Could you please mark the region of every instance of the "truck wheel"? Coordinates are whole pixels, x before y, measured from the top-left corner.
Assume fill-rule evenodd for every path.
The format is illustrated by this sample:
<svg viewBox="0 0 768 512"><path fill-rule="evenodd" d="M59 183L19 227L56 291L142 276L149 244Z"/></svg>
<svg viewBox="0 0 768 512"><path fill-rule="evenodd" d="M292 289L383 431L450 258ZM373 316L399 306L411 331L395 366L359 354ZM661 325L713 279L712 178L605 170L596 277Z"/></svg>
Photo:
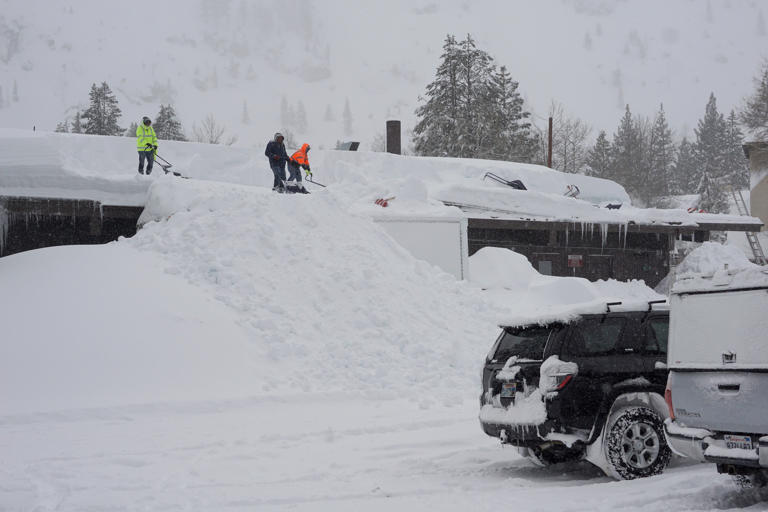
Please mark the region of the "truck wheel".
<svg viewBox="0 0 768 512"><path fill-rule="evenodd" d="M554 464L548 460L549 459L544 457L544 453L538 448L529 448L526 457L530 462L539 467L547 467Z"/></svg>
<svg viewBox="0 0 768 512"><path fill-rule="evenodd" d="M558 450L550 448L532 447L527 449L527 452L523 454L530 462L539 467L547 467L561 463L579 460L583 457L583 452L576 449L570 450Z"/></svg>
<svg viewBox="0 0 768 512"><path fill-rule="evenodd" d="M763 488L768 486L768 472L764 470L760 470L748 475L733 475L733 480L736 484L738 486L744 489L757 488Z"/></svg>
<svg viewBox="0 0 768 512"><path fill-rule="evenodd" d="M605 447L605 456L615 477L621 479L632 479L650 476L662 473L668 464L671 456L671 451L667 444L663 430L663 423L661 417L652 409L645 407L630 407L622 411L616 416L607 433Z"/></svg>

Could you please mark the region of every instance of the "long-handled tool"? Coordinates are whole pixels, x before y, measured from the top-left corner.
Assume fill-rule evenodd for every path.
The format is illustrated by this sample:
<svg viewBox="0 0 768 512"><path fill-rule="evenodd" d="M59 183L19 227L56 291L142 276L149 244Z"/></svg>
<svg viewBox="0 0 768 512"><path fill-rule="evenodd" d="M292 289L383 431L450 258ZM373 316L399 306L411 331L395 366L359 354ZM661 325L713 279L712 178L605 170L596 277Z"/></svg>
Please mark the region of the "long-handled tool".
<svg viewBox="0 0 768 512"><path fill-rule="evenodd" d="M326 185L322 184L318 182L314 181L313 176L310 172L306 177L306 181L322 187L326 189Z"/></svg>
<svg viewBox="0 0 768 512"><path fill-rule="evenodd" d="M188 179L188 177L184 176L180 173L175 171L170 170L172 166L172 164L163 158L155 151L154 156L156 160L159 160L158 165L164 170L165 174L171 173L175 176L183 178ZM154 149L150 144L146 144L148 149Z"/></svg>

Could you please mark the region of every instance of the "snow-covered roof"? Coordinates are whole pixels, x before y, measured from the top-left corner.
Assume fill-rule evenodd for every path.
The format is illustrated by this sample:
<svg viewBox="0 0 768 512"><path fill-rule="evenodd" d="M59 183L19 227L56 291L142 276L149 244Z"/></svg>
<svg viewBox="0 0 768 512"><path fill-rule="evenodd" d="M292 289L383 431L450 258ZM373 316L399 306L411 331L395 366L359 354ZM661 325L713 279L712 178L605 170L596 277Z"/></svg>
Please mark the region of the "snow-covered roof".
<svg viewBox="0 0 768 512"><path fill-rule="evenodd" d="M690 213L684 209L637 208L626 202L617 209L606 207L610 202L597 204L584 200L551 193L543 193L533 190L524 191L478 186L459 186L455 185L439 190L438 195L446 204L458 206L473 218L547 222L567 222L585 224L631 225L717 229L727 225L730 230L757 229L763 224L758 218L735 215L700 213Z"/></svg>
<svg viewBox="0 0 768 512"><path fill-rule="evenodd" d="M355 152L313 149L309 157L317 180L330 186L356 210L379 216L416 215L440 216L462 214L454 208L446 208L446 204L459 206L466 216L478 218L612 225L678 226L694 229L700 227L740 229L757 229L761 224L760 219L732 215L690 214L684 209L644 209L633 207L624 188L613 181L580 175L568 174L537 165L485 160L401 156L374 152ZM89 199L112 205L145 206L150 185L162 172L157 163L152 177L138 175L135 139L128 137L107 137L0 129L0 195ZM174 164L174 169L195 179L272 187L272 178L260 144L250 148L179 142L161 141L159 154ZM520 180L528 189L522 192L483 177L491 171L505 180ZM397 197L387 209L371 206L377 197ZM577 199L563 196L569 186L577 186L580 193ZM621 205L621 209L607 209L608 204Z"/></svg>

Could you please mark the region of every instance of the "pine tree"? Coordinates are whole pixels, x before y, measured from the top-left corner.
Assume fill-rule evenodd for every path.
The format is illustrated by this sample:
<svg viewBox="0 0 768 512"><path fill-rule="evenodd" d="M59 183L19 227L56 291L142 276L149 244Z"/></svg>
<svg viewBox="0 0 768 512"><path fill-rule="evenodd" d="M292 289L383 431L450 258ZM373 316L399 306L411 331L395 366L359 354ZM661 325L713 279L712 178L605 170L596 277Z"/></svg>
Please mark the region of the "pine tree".
<svg viewBox="0 0 768 512"><path fill-rule="evenodd" d="M416 153L422 155L531 161L535 158L539 144L539 138L528 119L530 115L524 108L524 102L518 90L519 83L514 81L505 66L497 69L491 56L486 52L478 48L470 34L459 43L454 36L448 34L443 45L443 52L433 81L427 85L425 96L416 111L419 120L413 131Z"/></svg>
<svg viewBox="0 0 768 512"><path fill-rule="evenodd" d="M493 71L491 57L484 51L478 48L471 36L467 35L466 39L459 44L458 63L458 74L459 108L460 121L458 125L458 157L473 158L486 158L485 154L488 149L487 139L491 136L489 122L489 104L497 98L489 89L490 78Z"/></svg>
<svg viewBox="0 0 768 512"><path fill-rule="evenodd" d="M588 169L587 174L591 176L610 179L612 154L612 147L605 131L601 130L597 138L594 146L588 151L586 162Z"/></svg>
<svg viewBox="0 0 768 512"><path fill-rule="evenodd" d="M768 62L763 69L761 77L755 80L756 86L754 93L746 99L746 103L744 108L740 114L740 119L747 128L754 132L754 136L763 140L768 139Z"/></svg>
<svg viewBox="0 0 768 512"><path fill-rule="evenodd" d="M677 157L674 165L670 182L670 193L675 195L682 194L692 194L696 192L697 182L694 181L696 176L696 165L694 155L693 144L684 136L677 150Z"/></svg>
<svg viewBox="0 0 768 512"><path fill-rule="evenodd" d="M69 133L69 124L68 120L65 119L64 121L57 124L55 131L57 133Z"/></svg>
<svg viewBox="0 0 768 512"><path fill-rule="evenodd" d="M118 105L118 101L106 82L102 82L101 86L97 87L95 83L92 86L90 93L90 105L81 116L86 119L83 129L85 134L106 135L120 136L124 132L124 128L121 128L117 123L121 115L121 111Z"/></svg>
<svg viewBox="0 0 768 512"><path fill-rule="evenodd" d="M709 170L702 173L701 179L697 188L697 192L699 196L698 208L710 213L727 213L729 209L727 199L721 185L710 175Z"/></svg>
<svg viewBox="0 0 768 512"><path fill-rule="evenodd" d="M170 104L166 106L161 104L160 109L156 117L154 125L155 132L158 138L164 140L187 141L180 122L177 117L174 107Z"/></svg>
<svg viewBox="0 0 768 512"><path fill-rule="evenodd" d="M498 71L494 71L491 75L487 94L481 111L485 117L486 133L484 138L488 140L488 149L478 148L483 152L480 156L484 158L529 162L533 159L538 144L538 140L532 130L532 126L528 119L531 114L523 109L524 100L518 91L518 82L513 80L505 67L501 66Z"/></svg>
<svg viewBox="0 0 768 512"><path fill-rule="evenodd" d="M82 116L79 110L75 113L72 124L71 133L75 133L78 134L83 133L83 128L81 120Z"/></svg>
<svg viewBox="0 0 768 512"><path fill-rule="evenodd" d="M346 98L345 103L343 114L343 131L345 135L352 135L353 131L353 119L349 102L349 98Z"/></svg>
<svg viewBox="0 0 768 512"><path fill-rule="evenodd" d="M440 64L437 69L435 79L427 85L425 103L419 106L415 112L419 120L414 129L414 142L416 152L421 155L432 156L457 156L458 136L458 117L459 101L458 70L458 45L455 36L448 35L444 41Z"/></svg>
<svg viewBox="0 0 768 512"><path fill-rule="evenodd" d="M748 189L750 184L749 168L743 152L742 146L744 137L737 121L736 113L732 109L726 121L726 154L725 161L726 183L741 189Z"/></svg>
<svg viewBox="0 0 768 512"><path fill-rule="evenodd" d="M126 130L124 135L127 137L131 137L136 138L136 133L138 129L138 123L134 121L130 125L128 129Z"/></svg>
<svg viewBox="0 0 768 512"><path fill-rule="evenodd" d="M710 181L720 182L727 174L725 157L727 153L726 140L726 124L722 114L718 113L715 96L712 92L709 98L703 118L699 120L695 130L696 140L694 144L694 152L697 172L696 181L698 183L706 172Z"/></svg>
<svg viewBox="0 0 768 512"><path fill-rule="evenodd" d="M652 204L661 197L669 195L670 191L670 184L675 158L675 147L672 138L672 132L667 123L663 106L661 105L651 129L648 144L648 171L645 177L644 184L641 188L641 196L647 205Z"/></svg>
<svg viewBox="0 0 768 512"><path fill-rule="evenodd" d="M633 118L628 104L613 140L613 156L611 166L612 170L611 174L613 179L623 185L629 194L637 197L642 184L643 141L638 125Z"/></svg>
<svg viewBox="0 0 768 512"><path fill-rule="evenodd" d="M723 188L728 177L726 166L727 147L726 142L726 124L722 115L717 111L716 98L712 92L707 104L704 117L700 119L695 130L696 138L694 145L694 159L696 166L696 176L698 183L696 192L701 196L699 207L713 213L728 211Z"/></svg>
<svg viewBox="0 0 768 512"><path fill-rule="evenodd" d="M243 103L242 116L241 120L243 124L248 125L250 122L250 118L248 110L247 102L244 98Z"/></svg>
<svg viewBox="0 0 768 512"><path fill-rule="evenodd" d="M18 102L19 100L18 92L18 88L16 80L15 79L13 83L12 96L12 101L14 102Z"/></svg>

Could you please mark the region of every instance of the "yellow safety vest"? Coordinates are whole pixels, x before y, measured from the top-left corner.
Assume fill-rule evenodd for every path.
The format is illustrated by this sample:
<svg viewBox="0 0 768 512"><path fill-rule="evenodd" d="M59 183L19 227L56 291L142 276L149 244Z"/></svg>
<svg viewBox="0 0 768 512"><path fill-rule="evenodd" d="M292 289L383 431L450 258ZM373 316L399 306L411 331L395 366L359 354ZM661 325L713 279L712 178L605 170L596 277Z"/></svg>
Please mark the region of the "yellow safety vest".
<svg viewBox="0 0 768 512"><path fill-rule="evenodd" d="M147 150L146 145L149 144L153 146L158 144L158 140L156 136L155 132L152 126L146 126L142 124L137 127L136 133L137 141L137 147L138 151L143 151Z"/></svg>

